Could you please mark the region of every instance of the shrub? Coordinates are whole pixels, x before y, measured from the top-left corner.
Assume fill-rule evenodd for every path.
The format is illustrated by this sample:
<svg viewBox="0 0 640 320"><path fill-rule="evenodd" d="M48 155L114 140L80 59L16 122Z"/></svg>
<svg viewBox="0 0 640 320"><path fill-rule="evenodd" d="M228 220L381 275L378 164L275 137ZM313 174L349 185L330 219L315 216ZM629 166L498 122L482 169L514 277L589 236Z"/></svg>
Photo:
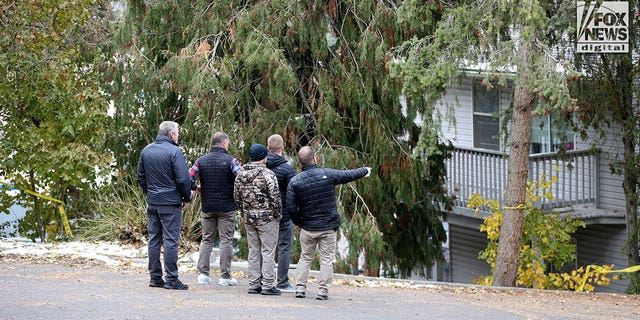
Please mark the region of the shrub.
<svg viewBox="0 0 640 320"><path fill-rule="evenodd" d="M586 226L583 222L568 216L563 217L558 213L549 213L534 205L544 198L552 200L554 195L549 191L551 184L556 182L556 177L552 177L551 181L546 181L544 175L541 182L529 182L527 186L527 198L524 208L525 219L523 229L523 234L518 267L517 285L530 288L545 289L559 289L579 291L593 291L593 284L605 286L610 284L610 280L607 276L607 270L611 270L612 266L604 266L600 268L580 268L568 273L556 273L551 271L560 270L567 264L575 260L575 246L571 241L571 235L580 227ZM479 253L479 258L487 261L491 266L492 273L495 267L503 213L497 201L484 199L481 195L475 194L469 197L469 208L475 208L476 212L482 208L486 208L493 214L484 219L479 231L486 232L489 242L487 248ZM478 284L491 285L493 276L482 276L473 281Z"/></svg>

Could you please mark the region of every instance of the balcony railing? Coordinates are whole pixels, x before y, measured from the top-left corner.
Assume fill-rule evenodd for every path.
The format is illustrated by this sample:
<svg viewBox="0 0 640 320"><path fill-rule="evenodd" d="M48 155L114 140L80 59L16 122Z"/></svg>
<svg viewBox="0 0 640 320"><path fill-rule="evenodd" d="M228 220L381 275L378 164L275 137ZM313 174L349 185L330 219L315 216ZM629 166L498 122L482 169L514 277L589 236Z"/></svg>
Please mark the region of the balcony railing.
<svg viewBox="0 0 640 320"><path fill-rule="evenodd" d="M598 154L590 150L570 150L561 158L555 153L548 153L531 155L529 162L529 180L541 181L544 175L548 181L557 176L557 182L551 184L550 190L554 196L553 200L543 199L537 204L548 209L567 207L578 204L594 204L597 208L598 202ZM455 148L452 152L452 157L447 160L447 180L446 185L450 194L456 195L455 206L466 208L469 196L476 193L481 195L486 199L498 200L502 205L506 188L508 165L508 157L505 153L463 148Z"/></svg>

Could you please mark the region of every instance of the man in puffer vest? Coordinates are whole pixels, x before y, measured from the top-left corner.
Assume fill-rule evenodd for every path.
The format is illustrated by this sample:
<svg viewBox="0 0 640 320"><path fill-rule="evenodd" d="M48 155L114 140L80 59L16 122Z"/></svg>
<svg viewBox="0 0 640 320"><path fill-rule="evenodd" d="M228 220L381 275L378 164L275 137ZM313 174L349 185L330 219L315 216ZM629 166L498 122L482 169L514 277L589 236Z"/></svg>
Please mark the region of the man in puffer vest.
<svg viewBox="0 0 640 320"><path fill-rule="evenodd" d="M298 151L298 159L303 166L302 171L291 179L287 189L286 202L286 210L291 216L293 223L301 227L300 236L301 252L296 274L296 298L304 298L310 266L317 248L320 260L320 273L318 279L318 292L315 299L328 300L328 290L331 284L335 256L337 232L340 225L340 216L337 210L335 191L335 185L344 184L370 175L371 168L367 167L350 170L340 170L318 167L314 149L306 145Z"/></svg>
<svg viewBox="0 0 640 320"><path fill-rule="evenodd" d="M276 175L266 167L267 150L262 144L253 144L249 150L251 162L243 166L243 170L239 172L234 184L234 196L237 204L244 217L249 253L248 258L248 268L249 294L280 295L280 291L275 286L275 263L274 259L277 246L279 223L282 213L281 198Z"/></svg>
<svg viewBox="0 0 640 320"><path fill-rule="evenodd" d="M197 279L199 284L208 284L212 283L210 276L210 260L216 232L218 233L220 240L219 248L220 252L219 262L220 268L220 276L218 284L224 286L237 286L237 280L231 276L232 244L235 230L236 204L233 196L234 182L238 173L242 168L240 162L228 152L230 142L228 135L223 132L215 132L212 139L213 146L210 152L196 160L189 172L192 184L191 188L198 191L201 195L202 211L201 215L202 231L202 239L200 246L197 267L199 275ZM195 185L199 179L200 187Z"/></svg>

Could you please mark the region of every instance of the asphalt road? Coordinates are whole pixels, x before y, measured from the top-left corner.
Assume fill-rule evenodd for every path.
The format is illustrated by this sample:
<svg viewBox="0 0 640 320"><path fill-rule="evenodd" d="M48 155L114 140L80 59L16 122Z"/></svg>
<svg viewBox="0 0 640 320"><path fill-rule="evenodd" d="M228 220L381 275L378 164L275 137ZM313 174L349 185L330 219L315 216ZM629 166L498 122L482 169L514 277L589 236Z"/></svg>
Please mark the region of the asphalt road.
<svg viewBox="0 0 640 320"><path fill-rule="evenodd" d="M284 293L280 296L249 295L247 281L241 278L237 287L195 284L196 274L181 274L181 280L190 285L190 290L182 291L148 287L148 276L145 270L109 267L95 262L89 263L83 259L67 259L40 261L38 257L29 258L0 255L0 319L211 319L280 319L367 319L550 319L640 319L640 297L612 294L584 294L529 290L502 290L493 288L456 285L444 286L436 283L392 282L382 279L364 279L337 275L327 301L314 300L317 287L312 284L307 292L307 299L295 298L293 293Z"/></svg>

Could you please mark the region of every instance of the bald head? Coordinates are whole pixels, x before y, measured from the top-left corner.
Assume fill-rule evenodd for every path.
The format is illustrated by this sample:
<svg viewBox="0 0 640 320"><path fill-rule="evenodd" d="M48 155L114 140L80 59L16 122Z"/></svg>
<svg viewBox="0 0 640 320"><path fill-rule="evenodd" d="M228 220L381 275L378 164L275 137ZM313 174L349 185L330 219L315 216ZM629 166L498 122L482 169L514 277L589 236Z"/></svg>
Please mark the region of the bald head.
<svg viewBox="0 0 640 320"><path fill-rule="evenodd" d="M298 159L302 165L306 165L314 162L315 156L315 152L312 147L306 146L300 149L298 153Z"/></svg>

